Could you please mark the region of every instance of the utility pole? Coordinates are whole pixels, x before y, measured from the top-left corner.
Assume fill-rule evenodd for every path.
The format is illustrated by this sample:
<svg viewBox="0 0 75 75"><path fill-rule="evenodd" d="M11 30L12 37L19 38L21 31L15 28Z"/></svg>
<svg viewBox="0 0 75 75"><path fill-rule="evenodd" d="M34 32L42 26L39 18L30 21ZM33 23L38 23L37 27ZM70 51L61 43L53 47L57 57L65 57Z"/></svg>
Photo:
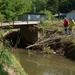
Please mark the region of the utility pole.
<svg viewBox="0 0 75 75"><path fill-rule="evenodd" d="M59 1L58 4L58 17L60 21L60 4L61 0L57 0Z"/></svg>
<svg viewBox="0 0 75 75"><path fill-rule="evenodd" d="M34 13L36 13L36 7L34 5Z"/></svg>

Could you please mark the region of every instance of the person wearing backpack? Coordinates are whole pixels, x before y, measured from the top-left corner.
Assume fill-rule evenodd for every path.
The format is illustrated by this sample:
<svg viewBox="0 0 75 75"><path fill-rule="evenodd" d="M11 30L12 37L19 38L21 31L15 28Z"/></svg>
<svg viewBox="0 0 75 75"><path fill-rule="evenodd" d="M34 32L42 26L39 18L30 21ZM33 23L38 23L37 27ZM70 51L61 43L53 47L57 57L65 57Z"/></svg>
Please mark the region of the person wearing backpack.
<svg viewBox="0 0 75 75"><path fill-rule="evenodd" d="M64 23L63 26L64 24L64 29L66 34L69 34L69 30L68 26L69 22L67 18L64 19Z"/></svg>

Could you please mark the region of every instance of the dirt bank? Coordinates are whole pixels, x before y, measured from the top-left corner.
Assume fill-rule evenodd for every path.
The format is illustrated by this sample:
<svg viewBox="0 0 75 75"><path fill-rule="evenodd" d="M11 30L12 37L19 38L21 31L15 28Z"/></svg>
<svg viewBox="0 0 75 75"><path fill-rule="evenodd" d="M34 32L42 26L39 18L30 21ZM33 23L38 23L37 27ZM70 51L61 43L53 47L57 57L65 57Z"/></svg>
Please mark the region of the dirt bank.
<svg viewBox="0 0 75 75"><path fill-rule="evenodd" d="M50 34L45 35L43 36L39 39L37 39L39 40L35 42L37 43L30 45L27 43L26 44L22 42L24 41L19 37L21 37L19 31L20 30L14 30L12 31L10 33L10 31L6 33L5 32L4 38L4 42L6 40L10 41L9 42L8 46L10 43L10 45L14 47L14 46L23 48L27 48L37 50L38 49L43 51L41 52L47 53L47 51L44 52L43 49L48 46L49 46L52 51L51 52L55 53L53 54L63 55L67 57L75 59L75 46L74 41L75 41L73 37L74 36L72 36L61 34L61 32L54 31L56 32L53 31L53 35L52 33Z"/></svg>

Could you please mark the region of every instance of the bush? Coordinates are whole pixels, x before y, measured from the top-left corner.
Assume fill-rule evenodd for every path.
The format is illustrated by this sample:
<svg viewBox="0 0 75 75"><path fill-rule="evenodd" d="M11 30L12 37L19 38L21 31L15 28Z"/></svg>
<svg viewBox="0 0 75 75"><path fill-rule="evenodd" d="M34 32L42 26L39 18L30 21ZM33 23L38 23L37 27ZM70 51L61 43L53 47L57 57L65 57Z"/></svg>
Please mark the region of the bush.
<svg viewBox="0 0 75 75"><path fill-rule="evenodd" d="M5 20L3 13L2 15L0 11L0 21Z"/></svg>
<svg viewBox="0 0 75 75"><path fill-rule="evenodd" d="M43 11L40 12L46 14L47 21L48 20L50 20L54 18L54 17L50 11L47 10Z"/></svg>

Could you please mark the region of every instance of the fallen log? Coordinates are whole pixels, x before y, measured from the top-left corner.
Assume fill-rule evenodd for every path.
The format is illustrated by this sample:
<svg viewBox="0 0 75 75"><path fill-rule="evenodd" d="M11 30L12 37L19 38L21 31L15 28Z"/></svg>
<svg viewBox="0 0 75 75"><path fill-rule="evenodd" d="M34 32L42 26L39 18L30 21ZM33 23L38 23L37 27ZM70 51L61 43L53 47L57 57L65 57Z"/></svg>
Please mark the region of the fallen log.
<svg viewBox="0 0 75 75"><path fill-rule="evenodd" d="M32 45L27 46L26 49L28 49L35 46L40 46L46 42L50 40L50 38L47 39L42 41L41 41Z"/></svg>
<svg viewBox="0 0 75 75"><path fill-rule="evenodd" d="M48 44L51 44L60 43L60 40L56 42L56 39L61 39L59 38L48 38L44 40L43 41L37 42L34 44L27 46L26 49L27 49L38 46L39 47L40 46L44 46Z"/></svg>
<svg viewBox="0 0 75 75"><path fill-rule="evenodd" d="M47 42L49 42L57 38L54 37L57 32L57 31L51 35L47 38L43 39L40 41L38 41L34 44L27 46L26 49L28 49L32 47L39 46L41 46L47 44Z"/></svg>

